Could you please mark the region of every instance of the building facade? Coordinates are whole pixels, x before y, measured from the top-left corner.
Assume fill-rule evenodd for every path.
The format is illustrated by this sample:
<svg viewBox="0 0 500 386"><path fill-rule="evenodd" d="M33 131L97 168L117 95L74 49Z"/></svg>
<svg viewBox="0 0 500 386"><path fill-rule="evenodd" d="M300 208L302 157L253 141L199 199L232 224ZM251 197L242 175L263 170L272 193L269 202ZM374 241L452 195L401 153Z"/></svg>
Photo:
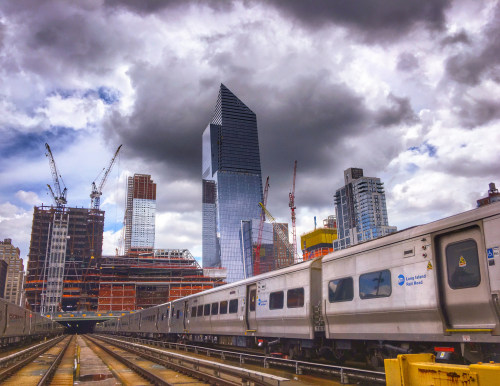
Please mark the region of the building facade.
<svg viewBox="0 0 500 386"><path fill-rule="evenodd" d="M127 184L127 193L125 217L125 255L136 249L145 250L154 249L155 237L156 194L156 183L153 182L150 175L140 174L134 174L134 177L128 177Z"/></svg>
<svg viewBox="0 0 500 386"><path fill-rule="evenodd" d="M82 208L57 208L50 206L34 207L32 229L25 287L27 301L32 311L50 314L60 311L89 311L97 309L100 274L98 263L102 255L104 216L104 211Z"/></svg>
<svg viewBox="0 0 500 386"><path fill-rule="evenodd" d="M344 171L344 179L345 185L336 191L335 196L335 208L337 220L338 232L338 239L334 241L333 245L335 250L346 248L350 246L395 232L397 228L393 226L389 226L388 221L384 188L380 178L372 177L365 177L361 168L350 168Z"/></svg>
<svg viewBox="0 0 500 386"><path fill-rule="evenodd" d="M22 294L23 290L24 268L23 261L20 257L20 249L12 245L11 239L4 239L4 242L0 241L0 260L7 262L7 273L5 283L5 289L3 298L10 302L19 305L21 305Z"/></svg>
<svg viewBox="0 0 500 386"><path fill-rule="evenodd" d="M244 253L242 245L244 221L260 218L261 210L258 204L263 201L260 157L256 115L228 89L221 84L217 102L213 117L203 133L202 142L202 253L203 267L222 267L227 269L227 282L233 282L250 276L246 267L251 265Z"/></svg>

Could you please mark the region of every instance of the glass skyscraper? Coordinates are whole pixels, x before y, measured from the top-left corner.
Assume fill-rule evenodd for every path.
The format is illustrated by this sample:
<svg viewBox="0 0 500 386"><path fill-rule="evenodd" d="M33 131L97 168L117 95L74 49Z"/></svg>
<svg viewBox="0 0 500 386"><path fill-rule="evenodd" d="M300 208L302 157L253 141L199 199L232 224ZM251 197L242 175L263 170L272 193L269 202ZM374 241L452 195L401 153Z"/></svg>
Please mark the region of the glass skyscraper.
<svg viewBox="0 0 500 386"><path fill-rule="evenodd" d="M249 256L244 253L244 229L247 221L261 217L261 210L258 204L263 200L260 158L256 115L227 88L221 83L217 102L212 119L204 131L202 138L202 255L203 267L222 267L227 269L227 282L233 282L251 276Z"/></svg>
<svg viewBox="0 0 500 386"><path fill-rule="evenodd" d="M393 226L389 226L384 188L380 178L363 176L363 170L359 168L350 168L344 171L345 186L337 190L335 194L335 208L337 220L338 234L338 239L333 242L334 250L343 249L361 242L366 241L386 235L394 232L398 229Z"/></svg>

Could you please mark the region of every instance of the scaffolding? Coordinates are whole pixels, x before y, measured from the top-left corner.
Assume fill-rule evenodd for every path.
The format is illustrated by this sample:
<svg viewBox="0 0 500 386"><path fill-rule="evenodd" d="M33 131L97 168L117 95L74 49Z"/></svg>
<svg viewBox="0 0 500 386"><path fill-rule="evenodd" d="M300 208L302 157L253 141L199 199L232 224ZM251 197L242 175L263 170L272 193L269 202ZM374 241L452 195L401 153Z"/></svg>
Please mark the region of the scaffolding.
<svg viewBox="0 0 500 386"><path fill-rule="evenodd" d="M104 256L100 263L101 279L99 289L99 296L98 311L102 312L109 311L144 309L225 284L223 275L218 275L211 272L206 275L196 260L187 249L158 249L152 250L130 251L133 253L123 256Z"/></svg>
<svg viewBox="0 0 500 386"><path fill-rule="evenodd" d="M100 276L97 262L101 259L104 221L104 212L82 208L58 208L43 205L34 208L32 230L25 288L28 304L33 311L45 313L63 311L91 311L97 309Z"/></svg>

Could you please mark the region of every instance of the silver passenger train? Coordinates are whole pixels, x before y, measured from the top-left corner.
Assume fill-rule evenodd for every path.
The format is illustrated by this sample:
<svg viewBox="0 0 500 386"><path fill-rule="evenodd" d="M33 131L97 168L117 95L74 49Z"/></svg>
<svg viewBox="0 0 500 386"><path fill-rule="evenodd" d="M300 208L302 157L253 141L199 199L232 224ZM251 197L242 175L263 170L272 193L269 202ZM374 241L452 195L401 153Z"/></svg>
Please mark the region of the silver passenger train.
<svg viewBox="0 0 500 386"><path fill-rule="evenodd" d="M64 327L58 323L51 320L37 313L32 312L29 310L16 305L0 298L0 347L4 347L14 343L40 339L61 334L64 332Z"/></svg>
<svg viewBox="0 0 500 386"><path fill-rule="evenodd" d="M382 365L382 360L400 353L436 351L444 356L453 355L471 361L500 360L500 203L495 203L437 221L405 230L312 260L206 291L99 324L95 330L107 333L144 336L161 339L216 343L222 345L265 348L270 352L280 352L292 357L328 356L339 361L354 356L364 356L376 367Z"/></svg>

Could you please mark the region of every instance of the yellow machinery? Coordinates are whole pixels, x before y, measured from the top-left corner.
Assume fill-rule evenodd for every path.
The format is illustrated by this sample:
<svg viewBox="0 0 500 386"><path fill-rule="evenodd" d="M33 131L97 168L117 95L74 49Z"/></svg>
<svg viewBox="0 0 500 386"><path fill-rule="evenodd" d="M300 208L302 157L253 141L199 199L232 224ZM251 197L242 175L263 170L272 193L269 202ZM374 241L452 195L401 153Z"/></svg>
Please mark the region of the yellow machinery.
<svg viewBox="0 0 500 386"><path fill-rule="evenodd" d="M460 386L481 386L500 385L500 363L478 363L467 366L463 365L436 363L434 354L403 354L394 359L385 359L386 384L389 386L443 386L447 385Z"/></svg>

